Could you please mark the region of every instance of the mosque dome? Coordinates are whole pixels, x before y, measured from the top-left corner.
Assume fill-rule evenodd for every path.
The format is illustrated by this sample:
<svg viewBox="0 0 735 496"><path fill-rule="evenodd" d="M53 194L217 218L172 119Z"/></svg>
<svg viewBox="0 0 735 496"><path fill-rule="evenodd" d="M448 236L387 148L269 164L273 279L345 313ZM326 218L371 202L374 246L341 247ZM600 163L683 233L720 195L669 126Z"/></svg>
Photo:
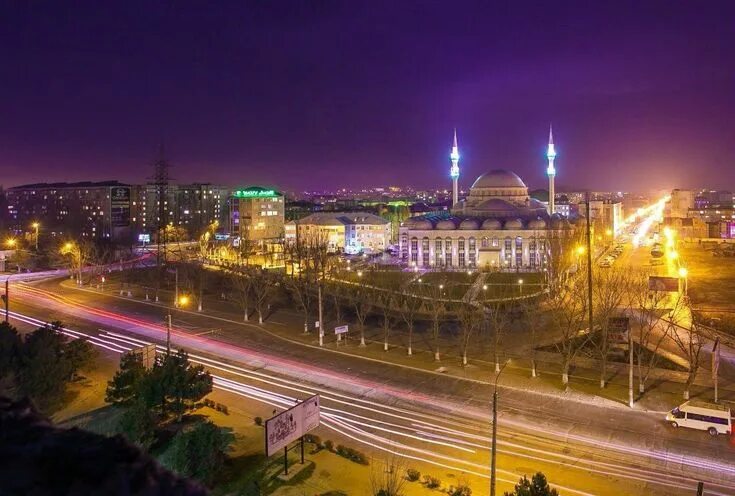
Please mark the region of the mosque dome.
<svg viewBox="0 0 735 496"><path fill-rule="evenodd" d="M476 179L471 188L526 188L526 186L519 176L510 171L502 169L495 169L481 175Z"/></svg>
<svg viewBox="0 0 735 496"><path fill-rule="evenodd" d="M491 218L483 221L482 225L482 229L493 230L497 230L501 229L502 225L499 219Z"/></svg>
<svg viewBox="0 0 735 496"><path fill-rule="evenodd" d="M433 229L433 224L428 220L424 218L418 217L416 218L410 218L405 221L405 226L411 229L418 230L429 230Z"/></svg>
<svg viewBox="0 0 735 496"><path fill-rule="evenodd" d="M546 221L543 219L539 217L536 218L531 220L528 224L528 228L531 229L538 230L547 228L546 227Z"/></svg>

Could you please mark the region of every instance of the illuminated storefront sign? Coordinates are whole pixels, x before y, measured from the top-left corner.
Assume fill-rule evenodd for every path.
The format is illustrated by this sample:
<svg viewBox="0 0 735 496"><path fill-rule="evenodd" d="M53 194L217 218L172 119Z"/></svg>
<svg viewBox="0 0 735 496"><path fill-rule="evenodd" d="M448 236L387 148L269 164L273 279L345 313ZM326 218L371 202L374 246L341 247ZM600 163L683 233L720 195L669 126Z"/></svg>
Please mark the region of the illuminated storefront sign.
<svg viewBox="0 0 735 496"><path fill-rule="evenodd" d="M244 190L238 190L234 192L234 196L242 198L255 197L271 197L280 196L275 190L249 189Z"/></svg>

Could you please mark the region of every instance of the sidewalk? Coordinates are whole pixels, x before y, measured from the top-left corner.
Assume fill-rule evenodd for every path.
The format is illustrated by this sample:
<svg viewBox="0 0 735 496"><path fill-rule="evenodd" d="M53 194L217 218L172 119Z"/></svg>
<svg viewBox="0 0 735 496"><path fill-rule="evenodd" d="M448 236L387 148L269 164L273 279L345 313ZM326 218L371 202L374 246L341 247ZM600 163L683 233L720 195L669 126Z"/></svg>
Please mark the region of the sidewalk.
<svg viewBox="0 0 735 496"><path fill-rule="evenodd" d="M495 379L494 365L491 361L470 357L470 365L462 368L459 356L451 352L444 354L441 362L435 362L430 347L422 347L422 338L429 338L415 333L413 355L409 357L400 343L404 337L397 331L390 337L391 345L389 351L384 353L381 330L373 328L366 329L367 346L359 347L359 337L337 342L333 336L327 335L323 347L318 347L318 335L314 332L304 335L302 316L283 310L277 310L261 325L252 320L246 324L260 329L277 339L299 345L368 361L485 385L492 385ZM563 391L558 363L536 362L540 377L530 378L530 361L520 356L511 359L499 381L499 388L602 407L628 410L628 396L627 373L614 373L612 366L608 374L609 385L602 391L599 387L599 371L577 367L570 376L570 391ZM649 380L647 393L641 398L637 397L637 378L635 383L636 411L665 412L682 402L683 384L670 380ZM239 326L243 325L241 313L228 302L214 299L205 301L203 313L179 308L177 312L194 316L207 317ZM109 283L104 293L108 296L158 307L165 305L144 300L142 289L131 287L133 297L119 296L118 285L111 289ZM712 394L709 378L700 377L692 389L692 398L710 399ZM720 397L725 400L735 401L735 389L731 382L720 380ZM223 337L236 342L243 340L236 330L222 329ZM101 292L93 288L79 288L69 280L61 284L67 288L97 293ZM161 301L172 301L174 295L169 291L161 291Z"/></svg>

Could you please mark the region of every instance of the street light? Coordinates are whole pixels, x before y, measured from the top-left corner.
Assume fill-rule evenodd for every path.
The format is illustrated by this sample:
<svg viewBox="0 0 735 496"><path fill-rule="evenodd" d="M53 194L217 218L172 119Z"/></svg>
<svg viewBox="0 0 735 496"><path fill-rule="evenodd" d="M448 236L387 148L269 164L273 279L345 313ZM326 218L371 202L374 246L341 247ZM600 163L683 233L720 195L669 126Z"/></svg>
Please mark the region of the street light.
<svg viewBox="0 0 735 496"><path fill-rule="evenodd" d="M578 245L575 250L575 253L579 256L584 255L584 254L586 250L584 246L582 245Z"/></svg>
<svg viewBox="0 0 735 496"><path fill-rule="evenodd" d="M38 247L39 233L40 223L38 222L33 222L31 226L35 231L35 250L38 251Z"/></svg>
<svg viewBox="0 0 735 496"><path fill-rule="evenodd" d="M166 346L166 352L167 356L170 355L171 343L172 319L170 307L167 311L167 323ZM188 295L182 295L177 298L176 302L179 307L187 304L189 300Z"/></svg>
<svg viewBox="0 0 735 496"><path fill-rule="evenodd" d="M497 404L498 400L497 387L500 376L511 359L507 359L498 372L495 378L494 385L493 399L492 416L492 435L491 458L491 479L490 496L495 496L496 476L496 457L497 435Z"/></svg>
<svg viewBox="0 0 735 496"><path fill-rule="evenodd" d="M523 283L524 282L523 279L518 279L519 289L520 294L522 295L522 291Z"/></svg>
<svg viewBox="0 0 735 496"><path fill-rule="evenodd" d="M684 281L684 296L687 296L688 292L688 271L686 267L679 267L678 272L679 277L683 279Z"/></svg>
<svg viewBox="0 0 735 496"><path fill-rule="evenodd" d="M17 243L16 239L12 238L8 238L10 239L6 240L6 245L11 248L15 247Z"/></svg>

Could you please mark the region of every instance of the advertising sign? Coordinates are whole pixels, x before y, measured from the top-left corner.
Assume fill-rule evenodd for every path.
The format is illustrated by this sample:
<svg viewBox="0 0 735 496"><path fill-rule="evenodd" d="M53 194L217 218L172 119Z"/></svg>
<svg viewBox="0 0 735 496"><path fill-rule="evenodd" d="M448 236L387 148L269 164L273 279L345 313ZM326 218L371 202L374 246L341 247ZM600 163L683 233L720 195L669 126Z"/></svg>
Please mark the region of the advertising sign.
<svg viewBox="0 0 735 496"><path fill-rule="evenodd" d="M138 235L138 239L139 243L148 244L150 244L151 240L151 235L146 233L142 233Z"/></svg>
<svg viewBox="0 0 735 496"><path fill-rule="evenodd" d="M680 279L675 277L653 276L649 276L649 290L653 291L672 292L679 292L679 287Z"/></svg>
<svg viewBox="0 0 735 496"><path fill-rule="evenodd" d="M258 188L254 188L252 189L238 190L234 192L234 196L240 198L253 198L270 197L274 197L280 195L275 190L271 189L266 190Z"/></svg>
<svg viewBox="0 0 735 496"><path fill-rule="evenodd" d="M620 344L628 344L629 340L629 319L626 317L613 317L608 319L608 337L611 343Z"/></svg>
<svg viewBox="0 0 735 496"><path fill-rule="evenodd" d="M269 456L285 448L292 442L319 426L320 422L320 400L319 395L315 395L302 402L297 404L291 408L267 420L265 424L265 433L266 455Z"/></svg>
<svg viewBox="0 0 735 496"><path fill-rule="evenodd" d="M131 191L130 187L112 187L110 192L111 208L111 221L113 227L125 227L130 225L130 203Z"/></svg>
<svg viewBox="0 0 735 496"><path fill-rule="evenodd" d="M342 325L344 326L339 326L335 327L335 334L344 334L348 332L348 325Z"/></svg>

